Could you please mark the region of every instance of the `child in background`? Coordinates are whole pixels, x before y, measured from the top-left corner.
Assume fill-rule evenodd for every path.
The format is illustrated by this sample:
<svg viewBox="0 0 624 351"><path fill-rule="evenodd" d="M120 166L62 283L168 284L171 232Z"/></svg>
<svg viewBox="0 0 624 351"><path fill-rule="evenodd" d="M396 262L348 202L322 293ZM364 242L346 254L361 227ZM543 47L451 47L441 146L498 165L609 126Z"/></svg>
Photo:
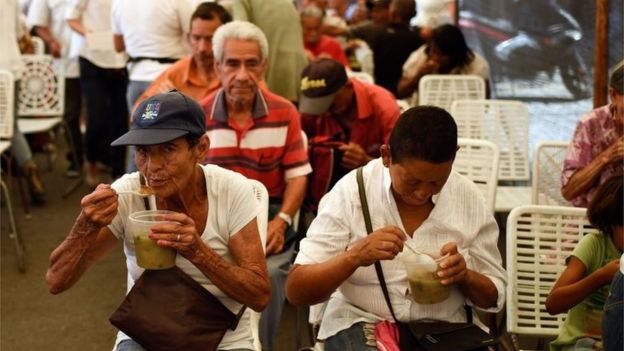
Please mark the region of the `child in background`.
<svg viewBox="0 0 624 351"><path fill-rule="evenodd" d="M624 248L623 213L623 175L619 174L611 177L603 183L590 203L587 210L588 220L602 233L586 235L577 245L568 260L566 268L555 284L546 301L546 309L550 314L569 313L557 339L550 344L550 351L585 350L602 350L602 323L603 307L609 291L609 287L615 274L619 269L619 259Z"/></svg>

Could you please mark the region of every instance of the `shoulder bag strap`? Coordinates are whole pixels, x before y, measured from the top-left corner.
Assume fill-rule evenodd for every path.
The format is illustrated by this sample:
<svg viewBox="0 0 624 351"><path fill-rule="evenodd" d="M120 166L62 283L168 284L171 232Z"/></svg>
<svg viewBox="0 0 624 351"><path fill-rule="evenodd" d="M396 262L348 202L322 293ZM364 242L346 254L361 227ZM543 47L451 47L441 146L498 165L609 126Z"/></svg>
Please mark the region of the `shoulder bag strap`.
<svg viewBox="0 0 624 351"><path fill-rule="evenodd" d="M367 232L369 234L373 231L365 190L363 176L363 170L361 166L356 172L358 186L358 190L361 203L362 211L364 219ZM382 267L379 261L374 262L375 268L383 293L386 302L393 318L398 323L398 320L395 315L393 308L390 301L389 295L384 276L383 272Z"/></svg>

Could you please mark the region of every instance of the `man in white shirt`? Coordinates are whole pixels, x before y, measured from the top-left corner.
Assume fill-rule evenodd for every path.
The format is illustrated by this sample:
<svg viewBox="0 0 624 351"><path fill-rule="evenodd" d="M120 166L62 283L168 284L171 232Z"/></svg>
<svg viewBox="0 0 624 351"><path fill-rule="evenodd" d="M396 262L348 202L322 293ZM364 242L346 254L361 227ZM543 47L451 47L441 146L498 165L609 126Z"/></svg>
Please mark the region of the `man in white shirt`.
<svg viewBox="0 0 624 351"><path fill-rule="evenodd" d="M366 342L373 337L371 324L393 319L372 263L380 260L394 313L399 321L432 320L463 322L467 319L464 306L468 304L488 312L498 312L504 304L506 279L497 247L498 227L482 195L472 182L452 170L457 147L457 126L446 110L430 106L422 106L406 110L397 121L388 143L380 147L382 158L369 162L362 170L373 230L368 236L364 223L355 170L342 178L323 199L317 216L308 230L286 284L286 294L290 302L296 305L310 305L329 300L320 325L319 339L325 340L325 351L344 350L345 343L353 345L355 350L377 350ZM434 304L418 304L410 297L405 269L400 259L404 244L425 252L435 250L443 257L436 274L441 284L451 289L447 300Z"/></svg>
<svg viewBox="0 0 624 351"><path fill-rule="evenodd" d="M80 88L78 57L69 58L72 32L64 18L67 4L67 0L33 0L30 5L27 20L29 26L33 27L35 32L46 44L50 53L54 58L55 68L64 75L65 79L64 119L71 133L67 136L75 147L77 159L70 159L71 163L67 171L67 176L74 177L79 176L83 161L83 148L82 135L80 129L80 117L82 101L82 94Z"/></svg>
<svg viewBox="0 0 624 351"><path fill-rule="evenodd" d="M110 143L128 130L128 111L126 102L127 74L125 67L127 59L126 53L117 53L113 46L113 38L111 30L111 0L68 0L65 18L73 32L70 57L79 57L81 87L85 101L87 116L85 139L85 147L87 163L86 183L93 188L100 182L98 163L111 166L113 180L125 173L125 148L110 148Z"/></svg>
<svg viewBox="0 0 624 351"><path fill-rule="evenodd" d="M186 38L189 31L190 19L195 7L192 0L112 0L111 21L115 44L115 49L119 52L126 51L129 57L128 67L129 79L127 102L130 109L134 106L136 100L156 77L173 63L190 53Z"/></svg>

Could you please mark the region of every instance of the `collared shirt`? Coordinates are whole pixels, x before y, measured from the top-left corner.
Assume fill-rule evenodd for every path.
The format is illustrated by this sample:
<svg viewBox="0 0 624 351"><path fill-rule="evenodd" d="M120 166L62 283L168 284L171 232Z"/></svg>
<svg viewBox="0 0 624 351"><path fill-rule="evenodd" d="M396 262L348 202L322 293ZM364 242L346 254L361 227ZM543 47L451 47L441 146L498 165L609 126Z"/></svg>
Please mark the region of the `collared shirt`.
<svg viewBox="0 0 624 351"><path fill-rule="evenodd" d="M131 57L142 57L178 59L188 55L190 51L186 37L190 27L190 20L194 7L191 0L113 0L111 13L112 17L112 32L123 36L127 54ZM144 60L136 62L129 62L128 66L130 80L137 81L151 81L172 64L170 63L160 63L154 60Z"/></svg>
<svg viewBox="0 0 624 351"><path fill-rule="evenodd" d="M426 251L441 249L444 244L451 242L457 243L459 251L464 257L468 268L488 277L496 287L498 294L496 307L486 310L493 312L500 311L505 301L506 274L501 265L501 256L497 247L498 227L488 207L473 182L453 171L439 194L433 198L435 206L425 221L407 239L413 247ZM367 236L354 170L338 182L322 201L318 214L310 226L306 238L301 241L300 248L295 264L315 264L324 262L342 253ZM322 319L319 338L324 339L361 321L374 323L383 319L392 320L373 265L359 268L331 295ZM408 285L405 269L398 255L395 259L381 261L385 278L394 312L400 321L431 319L455 322L466 321L464 303L471 304L457 287L453 287L448 298L439 304L423 305L415 303L407 293ZM383 166L381 159L370 161L364 168L364 181L373 230L389 225L394 225L405 231L392 193L389 170Z"/></svg>
<svg viewBox="0 0 624 351"><path fill-rule="evenodd" d="M59 58L54 58L54 64L56 69L64 73L64 77L69 78L79 78L79 66L77 57L69 58L72 35L73 32L65 20L65 15L67 0L32 0L28 13L27 22L30 27L37 26L46 27L61 47L61 53Z"/></svg>
<svg viewBox="0 0 624 351"><path fill-rule="evenodd" d="M110 35L110 40L113 40L111 29L111 0L68 0L65 16L66 20L76 19L81 21L83 25L87 30L92 32ZM88 60L95 65L102 68L122 68L126 66L127 56L125 52L121 53L116 52L112 45L109 50L97 50L89 48L86 37L73 31L70 53L69 57L82 57Z"/></svg>
<svg viewBox="0 0 624 351"><path fill-rule="evenodd" d="M318 57L323 54L328 55L333 59L339 62L346 67L349 67L349 63L344 50L341 45L339 41L329 36L325 35L321 35L319 42L315 45L311 45L304 43L305 49L310 51L314 56L314 57Z"/></svg>
<svg viewBox="0 0 624 351"><path fill-rule="evenodd" d="M205 99L202 104L206 113L206 122L207 134L210 140L210 148L204 163L215 164L240 173L251 179L255 179L264 184L271 198L282 198L286 179L307 175L312 171L308 159L307 153L302 141L301 127L298 113L295 107L287 100L268 91L259 89L256 95L250 118L245 126L240 126L229 119L226 105L225 92L221 89Z"/></svg>
<svg viewBox="0 0 624 351"><path fill-rule="evenodd" d="M477 75L487 81L489 78L489 66L485 59L473 51L474 56L472 61L466 65L453 68L448 74ZM429 58L427 52L427 45L423 45L413 52L404 63L402 75L403 78L411 78L415 77L420 67L426 63ZM411 105L414 106L418 105L418 95L416 90L412 95L411 100Z"/></svg>
<svg viewBox="0 0 624 351"><path fill-rule="evenodd" d="M569 145L561 176L561 181L562 187L566 185L575 173L581 169L589 165L596 157L623 136L618 130L613 120L613 116L608 105L596 109L583 116L578 123L571 142ZM617 162L605 167L601 173L599 181L588 191L571 200L571 203L579 207L586 207L594 196L597 189L607 178L616 173L624 170L623 162Z"/></svg>
<svg viewBox="0 0 624 351"><path fill-rule="evenodd" d="M192 56L188 56L181 59L172 65L159 75L137 100L135 106L145 99L162 92L163 86L171 86L181 92L193 98L197 101L201 101L211 93L215 91L220 87L220 83L216 76L210 81L205 81L203 77L200 75L195 62Z"/></svg>
<svg viewBox="0 0 624 351"><path fill-rule="evenodd" d="M333 136L342 134L337 138L346 142L350 141L359 144L370 157L380 157L379 147L387 141L400 114L395 98L386 90L376 85L363 82L354 78L349 78L352 83L355 96L356 112L356 119L353 124L350 131L346 132L337 120L329 112L319 115L302 114L302 120L303 128L309 138L317 136ZM349 133L351 138L346 138Z"/></svg>

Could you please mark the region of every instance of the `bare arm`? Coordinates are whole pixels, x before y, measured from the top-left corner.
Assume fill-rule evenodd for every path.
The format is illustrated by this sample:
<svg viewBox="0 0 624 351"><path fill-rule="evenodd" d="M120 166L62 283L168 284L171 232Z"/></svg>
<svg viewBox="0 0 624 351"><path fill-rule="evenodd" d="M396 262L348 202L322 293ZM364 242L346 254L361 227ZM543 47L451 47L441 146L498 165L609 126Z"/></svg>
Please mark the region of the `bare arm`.
<svg viewBox="0 0 624 351"><path fill-rule="evenodd" d="M284 192L283 201L279 212L284 212L293 217L299 209L303 201L307 182L307 176L298 176L287 180ZM266 254L268 255L281 252L284 244L284 235L289 225L282 219L276 215L274 218L269 221L267 233L267 245Z"/></svg>
<svg viewBox="0 0 624 351"><path fill-rule="evenodd" d="M75 284L88 268L111 252L117 242L116 238L106 226L110 224L117 212L117 195L109 186L100 184L94 192L84 197L81 202L83 210L76 220L67 238L52 252L48 269L46 273L46 283L50 292L56 294L65 291Z"/></svg>
<svg viewBox="0 0 624 351"><path fill-rule="evenodd" d="M70 28L79 34L83 36L85 36L88 31L89 30L85 27L80 19L68 19L67 22Z"/></svg>
<svg viewBox="0 0 624 351"><path fill-rule="evenodd" d="M405 98L411 96L418 89L418 85L423 76L434 73L438 70L439 66L435 61L431 60L427 60L424 64L417 68L416 73L413 77L408 77L402 76L397 86L397 98Z"/></svg>
<svg viewBox="0 0 624 351"><path fill-rule="evenodd" d="M35 26L34 28L35 32L47 45L49 49L52 56L58 58L60 57L61 53L61 45L52 34L49 30L49 28L44 26Z"/></svg>
<svg viewBox="0 0 624 351"><path fill-rule="evenodd" d="M123 36L119 34L115 34L114 37L114 46L116 51L119 52L123 52L125 49L125 44Z"/></svg>
<svg viewBox="0 0 624 351"><path fill-rule="evenodd" d="M619 269L619 259L614 260L603 267L586 276L586 268L582 261L576 257L572 255L566 268L553 287L546 301L545 305L548 312L552 315L563 313L567 311L578 304L601 287L610 283L614 275Z"/></svg>
<svg viewBox="0 0 624 351"><path fill-rule="evenodd" d="M569 201L586 192L593 187L600 178L600 176L605 167L615 162L621 162L624 157L624 138L620 138L618 141L605 150L594 159L585 167L580 169L574 173L566 185L562 187L561 192L563 197Z"/></svg>
<svg viewBox="0 0 624 351"><path fill-rule="evenodd" d="M173 248L195 265L207 278L226 294L235 300L250 307L256 311L262 311L269 302L270 286L263 250L258 231L257 221L253 219L229 240L228 247L235 263L228 262L202 241L192 219L183 213L177 213L164 218L168 220L178 222L173 224L159 224L152 227L150 238L157 240L158 245ZM176 241L179 233L180 240Z"/></svg>
<svg viewBox="0 0 624 351"><path fill-rule="evenodd" d="M370 265L379 260L392 260L403 248L403 242L407 236L397 227L388 226L375 231L348 250L322 263L303 265L295 265L289 273L286 284L286 296L293 305L310 305L324 301L348 278L354 273L357 268Z"/></svg>

